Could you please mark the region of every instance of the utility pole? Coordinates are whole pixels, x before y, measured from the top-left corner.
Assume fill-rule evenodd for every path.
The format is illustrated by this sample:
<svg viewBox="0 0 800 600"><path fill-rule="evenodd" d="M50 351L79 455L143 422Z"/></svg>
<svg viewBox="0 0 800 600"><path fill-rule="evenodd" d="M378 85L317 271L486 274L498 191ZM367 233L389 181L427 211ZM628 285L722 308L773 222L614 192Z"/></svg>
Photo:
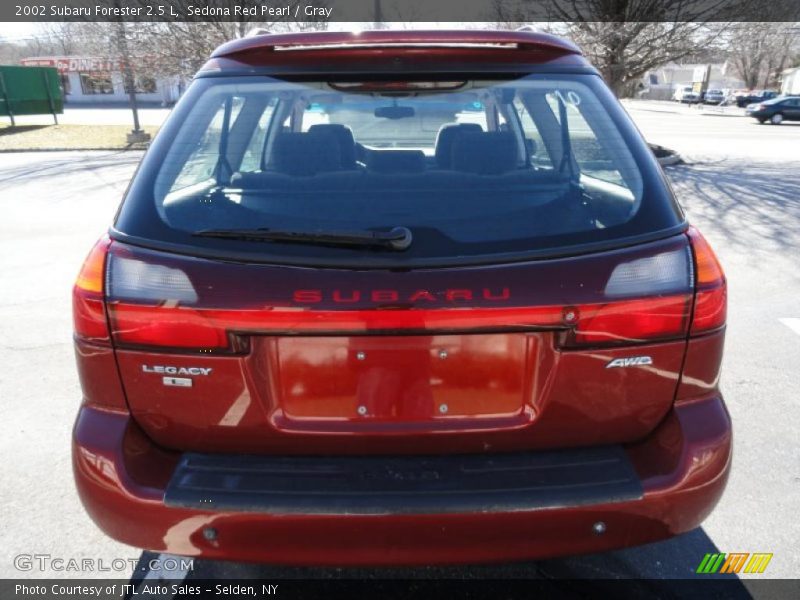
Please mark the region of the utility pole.
<svg viewBox="0 0 800 600"><path fill-rule="evenodd" d="M140 126L137 101L135 89L135 81L131 64L131 59L127 42L127 34L125 24L120 17L116 22L117 51L120 59L123 76L124 85L127 90L133 117L133 130L127 134L127 140L128 144L145 142L150 140L150 135L143 131ZM121 10L119 0L115 0L115 6Z"/></svg>
<svg viewBox="0 0 800 600"><path fill-rule="evenodd" d="M374 0L373 5L373 29L377 30L384 28L381 0Z"/></svg>

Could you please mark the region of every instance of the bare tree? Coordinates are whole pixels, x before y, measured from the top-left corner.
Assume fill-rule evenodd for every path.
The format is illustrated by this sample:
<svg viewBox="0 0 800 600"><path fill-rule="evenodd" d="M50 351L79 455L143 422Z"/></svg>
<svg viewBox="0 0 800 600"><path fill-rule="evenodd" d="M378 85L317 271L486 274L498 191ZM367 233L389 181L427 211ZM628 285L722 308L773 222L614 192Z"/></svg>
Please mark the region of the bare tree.
<svg viewBox="0 0 800 600"><path fill-rule="evenodd" d="M685 0L546 0L544 4L528 0L517 0L517 3L497 2L495 14L500 23L512 19L517 22L546 19L561 21L560 32L574 40L617 95L632 91L637 81L650 70L668 62L680 60L694 54L699 47L717 44L721 35L730 23L714 21L721 14L735 18L724 0L706 0L692 3Z"/></svg>
<svg viewBox="0 0 800 600"><path fill-rule="evenodd" d="M71 22L46 22L39 25L31 36L20 40L0 42L0 64L14 64L26 57L80 54L86 52L86 45L83 40L84 23Z"/></svg>
<svg viewBox="0 0 800 600"><path fill-rule="evenodd" d="M16 42L4 41L0 40L0 65L13 64L18 64L21 59L32 55L27 52L22 44Z"/></svg>
<svg viewBox="0 0 800 600"><path fill-rule="evenodd" d="M260 28L275 32L296 31L326 29L327 23L322 20L295 21L287 16L271 21L253 19L233 20L225 16L215 17L203 17L203 21L129 22L125 24L127 56L134 71L145 72L152 76L174 77L189 79L203 65L216 47L230 40L246 36L253 29ZM84 40L92 53L111 58L119 59L119 41L114 23L97 22L85 24ZM191 0L176 0L175 4L182 14L188 14L187 7L198 3ZM259 7L264 3L257 0L240 0L238 5ZM210 6L227 4L212 0L205 3ZM290 3L290 13L294 15L294 4ZM129 4L140 2L147 3L142 0L130 0Z"/></svg>
<svg viewBox="0 0 800 600"><path fill-rule="evenodd" d="M570 36L581 46L588 58L600 71L613 91L620 96L630 93L639 79L652 69L669 62L679 61L696 53L699 46L708 47L718 43L719 37L728 24L689 23L649 23L637 22L615 23L598 23L582 22L570 26Z"/></svg>
<svg viewBox="0 0 800 600"><path fill-rule="evenodd" d="M781 72L792 65L796 58L800 41L800 29L796 23L774 22L758 22L754 23L736 23L726 37L728 51L727 55L736 73L744 82L747 88L768 88L777 85Z"/></svg>
<svg viewBox="0 0 800 600"><path fill-rule="evenodd" d="M130 45L133 52L160 74L188 77L194 74L202 65L215 48L226 41L246 36L252 29L261 28L274 32L318 30L327 28L327 22L319 18L297 21L287 16L271 21L264 21L257 18L233 21L224 17L205 17L202 22L180 22L138 23L136 28L131 30L133 39ZM257 0L240 0L238 5L248 7L260 7L264 2ZM188 6L197 3L192 0L179 0L177 3L185 15ZM289 2L289 14L294 15L295 5L300 2ZM217 3L212 1L205 3L212 7Z"/></svg>
<svg viewBox="0 0 800 600"><path fill-rule="evenodd" d="M83 23L69 22L47 22L40 25L40 33L36 37L44 44L48 46L50 50L47 54L65 55L70 55L82 53L85 49L85 45L82 41L82 36L85 28Z"/></svg>

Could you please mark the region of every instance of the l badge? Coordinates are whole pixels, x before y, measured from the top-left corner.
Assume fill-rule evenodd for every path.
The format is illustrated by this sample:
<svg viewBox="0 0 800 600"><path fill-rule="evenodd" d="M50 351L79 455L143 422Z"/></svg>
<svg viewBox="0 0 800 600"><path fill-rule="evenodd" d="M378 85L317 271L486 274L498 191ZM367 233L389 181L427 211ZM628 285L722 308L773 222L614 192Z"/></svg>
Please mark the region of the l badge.
<svg viewBox="0 0 800 600"><path fill-rule="evenodd" d="M188 378L170 377L163 377L162 381L164 386L187 387L192 387L192 379Z"/></svg>

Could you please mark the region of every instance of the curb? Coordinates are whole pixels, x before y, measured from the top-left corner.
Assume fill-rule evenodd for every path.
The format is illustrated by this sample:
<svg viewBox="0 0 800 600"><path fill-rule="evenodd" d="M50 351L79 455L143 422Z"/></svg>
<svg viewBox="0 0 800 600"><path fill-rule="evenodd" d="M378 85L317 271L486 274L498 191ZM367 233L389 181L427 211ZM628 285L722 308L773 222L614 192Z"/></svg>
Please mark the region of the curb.
<svg viewBox="0 0 800 600"><path fill-rule="evenodd" d="M656 144L648 144L655 156L661 166L669 166L682 163L683 161L681 156L676 151Z"/></svg>
<svg viewBox="0 0 800 600"><path fill-rule="evenodd" d="M676 110L664 109L648 107L641 107L633 105L634 106L628 105L631 109L639 111L666 114L671 114L682 115L687 113L680 111Z"/></svg>
<svg viewBox="0 0 800 600"><path fill-rule="evenodd" d="M124 147L95 147L77 148L73 147L55 148L20 148L16 149L8 148L0 148L0 154L9 153L29 153L52 152L85 152L90 151L94 152L98 151L111 152L126 152L130 151L134 152L139 151L141 152L146 150L146 147L135 147L128 146Z"/></svg>
<svg viewBox="0 0 800 600"><path fill-rule="evenodd" d="M704 110L700 113L702 117L703 116L728 117L746 117L747 115L742 112L728 112L708 110Z"/></svg>
<svg viewBox="0 0 800 600"><path fill-rule="evenodd" d="M661 166L669 166L679 164L683 162L681 156L676 153L676 154L669 156L658 158L657 159Z"/></svg>

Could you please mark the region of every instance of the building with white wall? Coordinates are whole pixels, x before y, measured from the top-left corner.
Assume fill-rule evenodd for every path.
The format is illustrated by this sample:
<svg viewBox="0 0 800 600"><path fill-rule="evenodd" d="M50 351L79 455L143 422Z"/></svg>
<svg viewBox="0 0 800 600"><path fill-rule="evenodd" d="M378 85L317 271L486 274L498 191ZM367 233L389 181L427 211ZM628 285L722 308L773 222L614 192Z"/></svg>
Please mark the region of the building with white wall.
<svg viewBox="0 0 800 600"><path fill-rule="evenodd" d="M44 66L55 67L59 72L62 90L66 104L97 103L127 103L129 99L120 61L104 58L81 56L47 56L24 58L20 63L25 66ZM185 88L184 82L177 78L167 78L149 74L143 69L139 69L134 72L134 87L138 100L166 105L175 103Z"/></svg>
<svg viewBox="0 0 800 600"><path fill-rule="evenodd" d="M783 70L781 78L781 93L784 95L800 95L800 67L794 67L794 68Z"/></svg>
<svg viewBox="0 0 800 600"><path fill-rule="evenodd" d="M696 78L696 71L710 67L707 89L737 90L744 87L744 81L735 75L730 64L726 62L713 64L685 64L669 63L648 72L642 79L640 87L641 91L640 96L644 98L667 100L672 98L673 93L677 88L692 85Z"/></svg>

